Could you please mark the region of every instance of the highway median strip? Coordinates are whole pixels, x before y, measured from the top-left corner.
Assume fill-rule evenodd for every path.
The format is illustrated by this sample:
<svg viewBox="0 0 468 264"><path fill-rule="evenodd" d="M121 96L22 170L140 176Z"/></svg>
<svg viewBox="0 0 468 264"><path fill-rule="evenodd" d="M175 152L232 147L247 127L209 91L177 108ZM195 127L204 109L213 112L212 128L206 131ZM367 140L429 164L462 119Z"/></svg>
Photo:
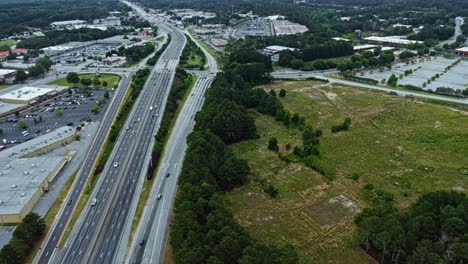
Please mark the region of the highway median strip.
<svg viewBox="0 0 468 264"><path fill-rule="evenodd" d="M146 81L150 73L150 69L141 69L133 77L130 87L126 93L116 118L114 121L109 134L106 140L99 156L98 161L91 176L88 179L83 191L80 196L75 209L72 214L70 221L65 230L58 247L63 247L74 226L82 211L89 199L93 189L97 181L99 175L102 171L112 151L115 142L126 121L132 107L138 96L143 88Z"/></svg>
<svg viewBox="0 0 468 264"><path fill-rule="evenodd" d="M156 139L153 149L152 158L153 156L153 166L148 169L148 174L138 201L137 207L131 227L129 245L130 245L148 199L154 183L155 176L159 168L159 162L164 153L165 148L170 135L169 131L172 131L174 127L179 114L187 98L190 94L198 78L188 74L182 68L177 68L176 76L174 80L163 116L162 122L157 134L155 137Z"/></svg>

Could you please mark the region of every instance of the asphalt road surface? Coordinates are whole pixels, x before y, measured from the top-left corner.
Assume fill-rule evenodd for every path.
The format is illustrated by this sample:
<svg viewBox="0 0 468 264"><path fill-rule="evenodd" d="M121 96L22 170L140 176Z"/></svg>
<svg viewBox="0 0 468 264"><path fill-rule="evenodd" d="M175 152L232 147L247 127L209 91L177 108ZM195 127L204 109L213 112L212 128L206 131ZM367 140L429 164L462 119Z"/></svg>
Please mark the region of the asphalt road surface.
<svg viewBox="0 0 468 264"><path fill-rule="evenodd" d="M331 83L346 85L359 88L363 88L382 91L385 92L393 92L401 96L412 96L429 99L434 99L443 101L450 102L458 103L468 105L468 99L459 99L446 96L441 96L422 93L385 88L374 85L332 78L324 76L327 74L332 73L332 71L313 71L309 72L299 71L285 71L281 72L275 72L271 74L273 78L282 79L306 79L310 77L318 78L323 80L327 80Z"/></svg>
<svg viewBox="0 0 468 264"><path fill-rule="evenodd" d="M91 173L95 163L113 122L117 114L124 97L130 84L133 73L128 76L124 76L120 83L118 88L113 98L110 106L105 114L102 122L91 148L89 149L82 167L78 173L74 183L61 210L57 215L56 219L43 244L35 259L35 263L49 263L49 262L66 227L88 177Z"/></svg>
<svg viewBox="0 0 468 264"><path fill-rule="evenodd" d="M88 204L82 213L65 247L65 253L59 262L64 263L115 263L120 244L124 239L125 227L129 218L132 214L130 209L134 199L140 197L135 192L140 179L146 174L147 165L150 158L154 140L153 135L157 133L157 129L161 120L181 53L186 43L185 36L180 32L168 27L159 25L162 30L171 34L172 40L153 69L127 121L125 130L121 132L107 163L95 187L91 198L97 201L95 205Z"/></svg>
<svg viewBox="0 0 468 264"><path fill-rule="evenodd" d="M173 207L174 200L176 195L178 179L181 171L187 145L186 140L195 125L194 116L202 107L206 90L210 87L215 77L218 70L216 61L204 48L200 46L207 58L207 64L210 69L199 76L179 115L160 161L160 165L157 174L155 183L151 192L128 255L127 254L126 263L163 263L165 248ZM198 44L191 35L188 36L194 40Z"/></svg>

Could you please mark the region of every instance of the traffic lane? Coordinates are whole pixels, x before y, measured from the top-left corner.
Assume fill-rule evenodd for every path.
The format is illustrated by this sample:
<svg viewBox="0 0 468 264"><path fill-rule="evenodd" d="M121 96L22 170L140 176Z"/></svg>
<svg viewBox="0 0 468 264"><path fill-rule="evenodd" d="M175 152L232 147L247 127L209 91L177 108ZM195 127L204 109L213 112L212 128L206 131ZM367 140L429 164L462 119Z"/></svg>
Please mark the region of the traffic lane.
<svg viewBox="0 0 468 264"><path fill-rule="evenodd" d="M72 199L72 203L71 205L76 202L80 194L81 193L79 189L82 189L83 185L86 181L82 178L86 178L89 173L91 169L91 166L88 162L88 166L85 167L85 171L81 174L81 179L72 195L75 199ZM62 233L63 231L62 224L67 222L68 218L71 214L71 212L69 212L73 209L73 205L68 207L67 206L64 213L65 217L60 218L62 222L59 226L59 228L54 230L54 231L58 237L60 235L57 233ZM96 160L95 159L96 154L97 156L98 150L96 150L96 144L93 144L92 148L91 148L93 156L89 156L89 152L87 157L91 157L92 160ZM103 130L99 130L96 139L98 139L98 142L103 142L102 138L103 134L99 133ZM116 114L112 112L112 110L116 110L115 106L120 104L114 102L113 107L114 108L109 112L111 115ZM107 122L107 126L111 123L108 121L103 123L102 126L104 128ZM53 243L49 243L47 247L49 248L53 247ZM128 83L124 82L122 87L127 87ZM45 254L46 258L49 255ZM86 165L86 160L85 163Z"/></svg>
<svg viewBox="0 0 468 264"><path fill-rule="evenodd" d="M103 198L99 197L97 198L97 197L94 198L99 199L101 200ZM112 182L113 180L114 179L109 180ZM99 151L96 151L96 155L97 153ZM113 158L112 156L111 159ZM89 222L89 217L88 220ZM100 203L99 202L99 204L100 204ZM92 221L91 222L92 224ZM85 238L85 240L86 240L86 239Z"/></svg>
<svg viewBox="0 0 468 264"><path fill-rule="evenodd" d="M136 182L135 178L139 178L138 177L141 173L139 172L135 174L137 175L132 176L134 180L133 181L134 185L131 186L131 191L127 196L127 197L122 198L122 203L124 199L126 202L130 202L129 199L133 196L133 192L136 187ZM147 152L142 153L140 150L139 155L143 155L140 157L136 156L136 159L140 161L141 164L137 165L138 167L142 167L144 162L145 162L144 156ZM149 144L150 140L152 136L152 133L147 133L146 136L148 138L144 138L143 141L144 142ZM126 218L121 216L124 214L120 213L119 217L123 217L119 220L121 223L125 223ZM163 83L162 87L169 87L168 78L165 78L166 83ZM109 252L109 251L105 246L104 250L100 250L105 252ZM161 97L156 100L162 103L162 97ZM101 254L101 258L104 256L102 252ZM150 127L154 126L152 123ZM146 147L141 146L144 148ZM157 120L156 123L158 122Z"/></svg>
<svg viewBox="0 0 468 264"><path fill-rule="evenodd" d="M147 98L149 97L142 97L146 99ZM78 250L78 252L79 252L79 251Z"/></svg>
<svg viewBox="0 0 468 264"><path fill-rule="evenodd" d="M52 227L52 235L48 238L54 238L52 237L60 238L69 220L75 205L78 200L79 196L87 178L97 157L98 151L101 147L96 142L103 144L105 136L108 132L108 130L113 120L129 85L132 74L128 78L124 78L119 85L120 89L118 89L115 97L112 101L111 106L95 137L95 139L91 147L86 156L83 168L79 173L78 178L72 186L71 199L71 203L66 205L62 212L56 225ZM48 239L43 251L41 251L38 263L48 263L59 240Z"/></svg>
<svg viewBox="0 0 468 264"><path fill-rule="evenodd" d="M128 190L128 194L124 191L123 195L120 196L119 202L119 206L126 205L126 207L122 208L115 208L117 209L112 218L113 222L111 229L116 225L117 230L110 230L111 234L106 237L113 237L112 242L118 243L114 238L116 238L120 231L120 228L123 227L124 222L125 222L128 209L128 205L136 187L136 179L140 174L140 170L135 176L135 172L137 172L136 168L144 164L135 164L135 161L139 163L145 162L144 155L143 151L139 151L135 157L131 172L134 172L128 177L132 178L128 180L127 179L126 190ZM99 258L99 262L102 263L104 255L104 252L107 252L107 256L113 256L115 248L112 244L105 244L103 249L100 250ZM151 140L152 133L147 133L146 138L143 138L143 142ZM139 147L144 147L142 143ZM112 260L107 258L105 259Z"/></svg>
<svg viewBox="0 0 468 264"><path fill-rule="evenodd" d="M166 193L162 197L169 197L168 200L171 200L171 197L175 191L177 181L177 177L180 172L186 147L186 139L188 135L193 128L195 122L192 117L201 108L204 93L212 80L204 78L200 78L195 85L195 87L184 107L180 115L181 121L178 121L174 130L175 135L172 135L167 145L169 148L163 158L162 169L158 174L158 179L163 179L162 183L165 182L164 174L169 172L165 169L171 170L174 180L173 191L168 194ZM161 243L155 245L157 248L145 253L147 261L151 262L154 254L158 255L161 250ZM137 254L134 258L136 263L137 262L141 261L142 250L138 247ZM155 208L154 204L150 207L153 212L151 217L153 220L155 214L159 208ZM154 189L161 189L162 184L160 180ZM155 241L166 241L156 236L155 236ZM153 240L147 240L148 245L154 244ZM158 221L158 226L165 225ZM145 231L144 235L152 232ZM151 223L155 222L152 220L146 221ZM159 234L159 230L157 230L155 234ZM167 234L164 232L163 237ZM164 215L159 216L164 218ZM153 226L147 225L151 228ZM163 189L164 192L168 191Z"/></svg>
<svg viewBox="0 0 468 264"><path fill-rule="evenodd" d="M103 202L104 198L105 193L102 193L102 190L107 190L106 193L109 193L109 185L111 185L114 181L114 179L113 174L106 174L110 165L105 164L108 166L104 170L102 175L106 178L105 183L106 184L102 186L100 191L101 193L98 192L98 198ZM80 243L73 245L70 250L72 251L72 256L74 255L73 252L78 253L79 253L78 247L79 248L83 245ZM86 229L83 229L79 232L82 234L87 233L91 227L92 226L85 226ZM96 219L98 215L94 216L94 212L91 212L91 215L88 216L88 218ZM129 144L130 144L130 141L124 137L123 142ZM100 203L100 206L104 206L104 203ZM148 98L144 97L143 99L144 101ZM122 155L123 151L120 151L121 155ZM120 159L122 159L122 156L120 156ZM120 134L119 136L119 140L120 140ZM120 147L119 141L118 143ZM124 144L124 148L125 150L125 146Z"/></svg>

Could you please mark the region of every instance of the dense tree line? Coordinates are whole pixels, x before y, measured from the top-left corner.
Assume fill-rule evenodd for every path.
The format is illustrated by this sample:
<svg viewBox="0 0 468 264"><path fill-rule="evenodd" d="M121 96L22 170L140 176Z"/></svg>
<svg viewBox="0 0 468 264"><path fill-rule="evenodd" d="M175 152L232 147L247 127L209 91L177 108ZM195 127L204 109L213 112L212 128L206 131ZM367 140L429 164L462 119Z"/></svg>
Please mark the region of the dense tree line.
<svg viewBox="0 0 468 264"><path fill-rule="evenodd" d="M85 20L91 23L93 19L108 16L110 10L114 10L125 11L130 9L127 6L115 0L101 0L98 5L94 0L67 1L63 0L51 1L28 1L26 3L15 0L9 3L0 3L0 33L0 37L6 37L14 33L19 33L25 31L29 31L29 27L38 28L48 28L51 22L77 19Z"/></svg>
<svg viewBox="0 0 468 264"><path fill-rule="evenodd" d="M63 44L68 42L77 41L89 41L102 39L118 35L124 34L125 31L113 29L111 28L104 31L96 29L90 29L85 28L81 29L74 30L52 31L44 32L45 36L43 37L34 37L20 41L17 45L18 48L35 49L40 49L45 47Z"/></svg>
<svg viewBox="0 0 468 264"><path fill-rule="evenodd" d="M153 156L156 159L152 162L156 162L158 161L164 146L164 144L169 132L170 126L175 117L175 115L184 96L192 84L193 82L193 76L189 74L182 68L177 68L176 72L169 96L166 105L164 112L163 118L160 125L158 132L155 137L155 144L153 148ZM154 168L156 168L158 164L154 164Z"/></svg>
<svg viewBox="0 0 468 264"><path fill-rule="evenodd" d="M374 200L373 207L365 209L355 219L358 229L358 235L364 249L385 263L435 263L468 263L468 216L467 212L468 200L465 194L450 191L436 191L421 196L409 209L402 213L393 204L393 196L380 192L380 196ZM369 185L368 190L373 189Z"/></svg>
<svg viewBox="0 0 468 264"><path fill-rule="evenodd" d="M17 74L15 81L17 82L21 82L25 80L29 77L36 77L44 74L48 71L49 71L52 65L52 62L49 57L45 56L37 60L34 66L28 68L28 74L21 70L18 71Z"/></svg>
<svg viewBox="0 0 468 264"><path fill-rule="evenodd" d="M4 246L0 251L0 264L19 264L24 263L26 258L32 249L34 245L42 236L46 226L44 219L35 213L28 213L24 218L20 224L18 224L13 233L13 236L9 243Z"/></svg>
<svg viewBox="0 0 468 264"><path fill-rule="evenodd" d="M371 51L364 51L359 54L353 55L349 60L345 60L341 62L337 65L337 69L342 72L350 71L356 69L375 67L379 66L381 67L390 65L391 63L395 61L395 57L392 51L388 50L382 52L380 48L376 48L373 52Z"/></svg>
<svg viewBox="0 0 468 264"><path fill-rule="evenodd" d="M240 67L247 65L262 65L262 71L256 72L256 78L268 75L271 61L258 53L245 50L233 50L228 62L225 66L225 73L219 74L206 94L204 104L200 112L196 115L196 125L193 132L188 139L188 146L179 183L179 193L175 201L174 219L171 229L171 243L174 249L176 263L274 263L298 263L298 255L292 247L278 247L266 245L251 238L245 230L235 220L232 214L226 207L219 193L231 190L246 183L250 170L246 161L236 158L226 145L243 140L257 137L255 124L253 118L247 113L247 108L255 108L260 106L263 99L271 97L276 98L262 90L262 96L255 96L257 90L252 88L254 84L268 81L269 78L254 79L254 75L248 75L246 68ZM263 111L270 111L267 106Z"/></svg>
<svg viewBox="0 0 468 264"><path fill-rule="evenodd" d="M117 54L118 56L122 56L126 57L128 63L136 63L140 61L142 59L148 56L154 51L155 47L156 46L152 43L146 42L148 43L146 43L142 45L134 45L128 48L126 48L123 46L119 47L117 50L113 50L107 53L106 56L110 56L113 54Z"/></svg>
<svg viewBox="0 0 468 264"><path fill-rule="evenodd" d="M421 40L419 41L436 40L446 40L450 38L454 35L455 31L454 27L452 26L429 25L428 25L424 25L424 27L418 34L410 36L410 39Z"/></svg>

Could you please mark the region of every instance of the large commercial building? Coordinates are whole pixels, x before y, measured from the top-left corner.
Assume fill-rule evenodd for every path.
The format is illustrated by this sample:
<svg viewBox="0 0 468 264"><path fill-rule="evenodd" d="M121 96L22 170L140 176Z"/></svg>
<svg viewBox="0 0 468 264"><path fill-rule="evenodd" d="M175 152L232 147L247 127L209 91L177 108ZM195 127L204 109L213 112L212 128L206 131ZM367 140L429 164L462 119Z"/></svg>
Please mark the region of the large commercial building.
<svg viewBox="0 0 468 264"><path fill-rule="evenodd" d="M44 96L52 95L56 93L56 89L47 88L27 87L23 87L16 90L6 94L0 95L0 101L2 101L8 103L21 104L32 103L41 97Z"/></svg>
<svg viewBox="0 0 468 264"><path fill-rule="evenodd" d="M2 151L0 153L0 223L16 223L21 221L32 209L40 198L43 193L49 191L49 184L54 181L55 177L73 156L48 155L47 157L38 156L64 144L66 144L74 140L75 129L69 126L65 126L51 132Z"/></svg>
<svg viewBox="0 0 468 264"><path fill-rule="evenodd" d="M121 26L121 22L120 18L114 16L111 16L101 19L101 24L106 26L113 27L117 27Z"/></svg>
<svg viewBox="0 0 468 264"><path fill-rule="evenodd" d="M306 26L291 22L287 20L272 20L273 27L275 35L280 36L287 35L291 35L302 34L308 31L308 29Z"/></svg>
<svg viewBox="0 0 468 264"><path fill-rule="evenodd" d="M56 30L71 29L75 29L76 27L80 27L86 25L87 22L82 20L70 20L68 21L64 21L54 22L50 24L52 28Z"/></svg>
<svg viewBox="0 0 468 264"><path fill-rule="evenodd" d="M264 48L263 51L270 54L278 54L286 50L294 51L295 49L296 48L292 48L283 46L273 45L274 46L269 46Z"/></svg>
<svg viewBox="0 0 468 264"><path fill-rule="evenodd" d="M43 193L49 189L49 179L54 177L61 169L65 165L66 161L63 157L37 157L35 158L23 158L11 160L0 160L0 223L16 223L21 221L31 210L40 198Z"/></svg>
<svg viewBox="0 0 468 264"><path fill-rule="evenodd" d="M394 47L398 47L410 44L421 44L424 42L420 41L410 40L406 39L406 37L402 36L387 36L383 37L377 36L372 36L370 37L364 38L364 41L371 44L384 45L392 46Z"/></svg>
<svg viewBox="0 0 468 264"><path fill-rule="evenodd" d="M14 82L17 70L4 69L0 69L0 84L11 84Z"/></svg>
<svg viewBox="0 0 468 264"><path fill-rule="evenodd" d="M464 56L468 56L468 47L464 47L462 48L456 49L455 52L457 55Z"/></svg>

